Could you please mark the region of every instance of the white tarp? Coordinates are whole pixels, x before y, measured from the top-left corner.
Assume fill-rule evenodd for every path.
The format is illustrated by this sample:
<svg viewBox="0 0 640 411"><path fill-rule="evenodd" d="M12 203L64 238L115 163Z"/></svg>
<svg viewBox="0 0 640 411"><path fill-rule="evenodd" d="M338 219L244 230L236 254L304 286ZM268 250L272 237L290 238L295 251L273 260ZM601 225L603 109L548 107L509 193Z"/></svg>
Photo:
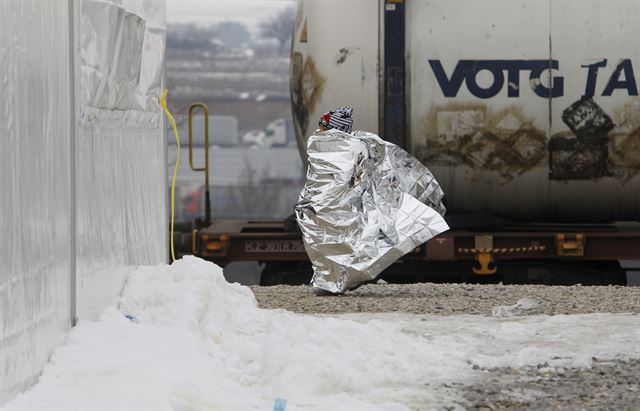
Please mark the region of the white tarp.
<svg viewBox="0 0 640 411"><path fill-rule="evenodd" d="M71 253L70 210L70 109L69 24L67 2L25 2L1 1L0 6L0 78L2 94L0 105L0 223L3 235L0 251L0 314L2 321L0 333L0 405L34 382L55 346L61 343L70 324L70 257Z"/></svg>
<svg viewBox="0 0 640 411"><path fill-rule="evenodd" d="M80 317L91 317L121 289L124 276L131 266L164 261L166 232L165 217L165 168L162 114L158 101L161 94L165 19L163 2L125 1L120 5L113 1L81 1L77 18L80 29L77 37L79 50L77 71L80 79L76 147L77 210L78 312Z"/></svg>
<svg viewBox="0 0 640 411"><path fill-rule="evenodd" d="M164 49L165 14L163 1L88 0L80 2L54 1L26 2L9 0L0 2L0 78L3 96L0 102L1 171L0 224L5 235L0 252L0 302L2 323L0 339L0 405L35 382L53 349L61 343L73 320L72 314L88 319L101 311L120 290L129 267L166 261L165 153L161 110L157 102L161 92ZM76 277L77 302L73 299L74 273Z"/></svg>

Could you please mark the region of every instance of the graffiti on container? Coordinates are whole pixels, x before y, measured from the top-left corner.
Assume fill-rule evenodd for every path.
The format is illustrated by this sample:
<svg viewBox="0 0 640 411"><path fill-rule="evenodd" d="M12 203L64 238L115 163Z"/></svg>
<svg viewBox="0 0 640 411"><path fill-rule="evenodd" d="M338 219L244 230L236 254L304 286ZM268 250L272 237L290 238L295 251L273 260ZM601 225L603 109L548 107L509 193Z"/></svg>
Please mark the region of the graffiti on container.
<svg viewBox="0 0 640 411"><path fill-rule="evenodd" d="M360 49L359 47L354 46L352 47L341 48L336 55L334 60L335 60L334 64L337 66L342 65L353 52Z"/></svg>
<svg viewBox="0 0 640 411"><path fill-rule="evenodd" d="M291 95L294 125L298 136L306 136L309 130L309 113L314 111L316 105L322 94L326 80L317 70L314 60L310 57L304 58L302 54L298 52L293 52L291 58ZM303 144L300 146L304 147L307 145Z"/></svg>
<svg viewBox="0 0 640 411"><path fill-rule="evenodd" d="M583 139L592 138L596 136L606 136L615 126L609 115L594 101L592 97L584 96L572 104L563 111L562 116L563 122L575 133L576 137Z"/></svg>
<svg viewBox="0 0 640 411"><path fill-rule="evenodd" d="M549 178L552 180L590 180L613 175L611 162L609 156L609 142L608 137L596 137L589 139L571 138L567 138L563 136L554 136L549 143Z"/></svg>
<svg viewBox="0 0 640 411"><path fill-rule="evenodd" d="M640 174L640 100L636 99L614 110L612 116L607 113L589 96L584 96L563 111L562 119L572 132L555 133L549 141L549 157L550 179L559 180L572 180L597 179L603 177L613 177L624 182L628 182Z"/></svg>
<svg viewBox="0 0 640 411"><path fill-rule="evenodd" d="M567 139L565 135L554 135L549 142L549 178L553 180L566 180L595 179L613 175L613 165L609 156L609 133L615 126L610 116L589 96L584 96L564 110L562 114L562 119L575 135Z"/></svg>
<svg viewBox="0 0 640 411"><path fill-rule="evenodd" d="M418 158L427 163L446 165L465 164L475 170L485 170L497 173L504 181L508 181L543 163L547 155L546 134L533 126L532 122L527 119L517 107L511 107L494 114L485 105L452 103L441 107L435 107L426 118L428 146L418 146L415 151Z"/></svg>
<svg viewBox="0 0 640 411"><path fill-rule="evenodd" d="M482 104L472 104L453 103L433 108L424 119L426 144L415 147L415 153L422 161L436 165L466 165L475 171L492 172L500 178L496 181L508 182L534 168L548 166L550 179L563 181L572 180L594 180L610 176L626 183L640 174L640 99L635 98L627 104L614 110L610 116L589 96L584 96L563 110L561 117L568 130L553 134L548 140L546 132L536 128L518 107L510 107L494 114L489 107Z"/></svg>

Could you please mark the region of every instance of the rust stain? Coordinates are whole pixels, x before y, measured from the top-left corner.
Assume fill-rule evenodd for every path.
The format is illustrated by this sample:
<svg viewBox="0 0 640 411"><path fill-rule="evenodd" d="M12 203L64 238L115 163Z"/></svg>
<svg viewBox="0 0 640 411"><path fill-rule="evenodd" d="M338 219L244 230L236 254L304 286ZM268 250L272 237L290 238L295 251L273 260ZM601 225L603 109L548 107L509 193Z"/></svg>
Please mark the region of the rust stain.
<svg viewBox="0 0 640 411"><path fill-rule="evenodd" d="M630 132L640 127L640 98L636 97L631 99L626 103L612 110L612 116L619 130L628 131Z"/></svg>
<svg viewBox="0 0 640 411"><path fill-rule="evenodd" d="M640 128L639 128L628 134L621 144L617 147L615 151L620 160L620 165L640 169Z"/></svg>
<svg viewBox="0 0 640 411"><path fill-rule="evenodd" d="M318 101L324 90L324 86L327 80L317 71L315 62L311 57L307 57L304 66L303 72L302 85L305 101L307 104L309 112L313 112Z"/></svg>
<svg viewBox="0 0 640 411"><path fill-rule="evenodd" d="M296 129L296 133L301 139L308 135L310 121L309 116L314 110L323 93L326 80L317 70L314 60L310 56L305 59L301 52L294 52L291 56L291 96L294 125ZM298 146L304 147L304 144Z"/></svg>
<svg viewBox="0 0 640 411"><path fill-rule="evenodd" d="M426 131L427 145L417 147L416 154L419 158L431 163L448 165L465 164L473 169L494 171L505 181L509 181L535 167L543 164L547 156L546 145L546 136L544 132L535 128L518 107L510 107L493 114L486 105L473 103L453 103L442 106L437 106L429 112L423 121Z"/></svg>
<svg viewBox="0 0 640 411"><path fill-rule="evenodd" d="M616 176L626 182L636 177L640 172L640 127L622 138L622 141L616 145L613 151L613 157L616 168Z"/></svg>
<svg viewBox="0 0 640 411"><path fill-rule="evenodd" d="M303 28L299 39L300 43L307 43L308 41L307 23L307 19L305 17Z"/></svg>
<svg viewBox="0 0 640 411"><path fill-rule="evenodd" d="M434 107L423 117L422 124L427 144L414 146L416 156L420 159L433 164L454 166L464 164L475 170L491 171L500 176L503 182L507 182L537 167L548 165L551 179L562 180L596 180L603 177L612 177L625 183L640 175L640 99L634 98L614 110L610 116L593 102L580 99L564 110L563 116L567 129L548 137L546 132L535 127L530 119L516 105L493 113L490 107L483 104L458 102ZM480 172L472 178L481 178Z"/></svg>
<svg viewBox="0 0 640 411"><path fill-rule="evenodd" d="M438 125L437 121L438 117L438 113L459 112L477 112L483 119L482 126L475 125L483 130L484 130L484 120L487 111L487 107L483 105L471 103L460 103L452 103L442 106L437 106L428 113L423 120L423 124L425 127L427 140L432 140L438 133Z"/></svg>
<svg viewBox="0 0 640 411"><path fill-rule="evenodd" d="M610 133L613 148L612 153L613 160L616 168L616 176L626 182L640 174L640 98L635 98L631 99L625 104L613 110L613 117L618 126Z"/></svg>
<svg viewBox="0 0 640 411"><path fill-rule="evenodd" d="M290 79L291 101L294 126L298 140L298 146L301 150L305 145L303 139L305 135L309 120L309 113L304 98L302 90L303 62L303 55L299 52L293 52L291 56L291 75Z"/></svg>

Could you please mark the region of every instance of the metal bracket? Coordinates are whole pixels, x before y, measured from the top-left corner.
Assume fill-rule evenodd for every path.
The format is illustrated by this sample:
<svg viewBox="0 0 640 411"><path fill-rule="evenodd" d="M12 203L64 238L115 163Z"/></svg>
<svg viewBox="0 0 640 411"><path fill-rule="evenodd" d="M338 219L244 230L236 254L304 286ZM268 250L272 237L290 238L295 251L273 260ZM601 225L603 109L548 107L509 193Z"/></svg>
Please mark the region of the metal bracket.
<svg viewBox="0 0 640 411"><path fill-rule="evenodd" d="M198 243L197 239L198 229L196 228L195 227L192 231L192 254L194 255L198 255L198 246L197 248Z"/></svg>
<svg viewBox="0 0 640 411"><path fill-rule="evenodd" d="M559 256L576 257L580 257L584 256L585 235L582 233L569 234L561 233L557 233L555 237L556 249L558 257Z"/></svg>
<svg viewBox="0 0 640 411"><path fill-rule="evenodd" d="M224 234L217 234L213 235L213 239L209 234L202 234L202 240L204 241L203 248L202 252L204 256L226 256L228 252L230 245L230 238L228 234L222 233Z"/></svg>
<svg viewBox="0 0 640 411"><path fill-rule="evenodd" d="M497 272L497 267L489 268L489 266L493 261L493 255L490 253L480 253L476 255L476 260L478 261L480 268L472 267L473 272L476 274L486 275L493 274Z"/></svg>
<svg viewBox="0 0 640 411"><path fill-rule="evenodd" d="M472 269L475 274L487 275L497 273L497 267L490 268L489 266L493 261L493 256L492 252L493 248L493 235L479 235L475 237L475 247L477 252L475 257L479 264L479 268L473 267Z"/></svg>
<svg viewBox="0 0 640 411"><path fill-rule="evenodd" d="M208 225L211 221L211 203L210 196L209 173L209 115L208 106L203 103L194 103L189 106L188 113L188 125L189 159L189 165L193 171L204 171L205 175L205 214L203 224ZM192 124L193 120L194 112L197 108L201 108L204 115L204 139L205 147L204 149L205 163L204 167L195 167L193 163L193 128Z"/></svg>

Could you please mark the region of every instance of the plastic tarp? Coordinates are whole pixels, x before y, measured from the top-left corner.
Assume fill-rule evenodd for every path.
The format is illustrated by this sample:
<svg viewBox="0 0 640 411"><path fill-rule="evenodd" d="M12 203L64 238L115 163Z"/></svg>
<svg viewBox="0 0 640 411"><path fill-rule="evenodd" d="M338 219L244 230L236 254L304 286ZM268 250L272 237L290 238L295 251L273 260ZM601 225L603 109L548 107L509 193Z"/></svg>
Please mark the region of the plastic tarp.
<svg viewBox="0 0 640 411"><path fill-rule="evenodd" d="M0 174L0 226L4 235L0 252L0 314L2 321L0 332L0 405L34 382L54 347L63 341L65 332L70 326L71 249L70 234L70 109L69 26L68 4L64 2L26 2L0 1L0 78L2 93L0 101Z"/></svg>
<svg viewBox="0 0 640 411"><path fill-rule="evenodd" d="M158 103L162 85L165 23L165 5L163 1L108 1L104 0L23 2L10 0L0 2L0 78L3 95L0 101L1 172L0 221L5 237L0 253L0 305L2 322L0 340L0 405L35 382L53 349L61 342L73 321L72 313L81 318L92 318L120 292L127 272L136 265L164 263L167 257L166 168L162 111Z"/></svg>
<svg viewBox="0 0 640 411"><path fill-rule="evenodd" d="M162 113L158 101L161 92L164 49L165 9L163 1L128 1L120 2L91 0L81 2L79 9L78 60L79 92L76 146L78 316L86 318L96 317L102 306L121 290L125 276L132 266L142 264L152 264L165 261L166 250L165 165Z"/></svg>

